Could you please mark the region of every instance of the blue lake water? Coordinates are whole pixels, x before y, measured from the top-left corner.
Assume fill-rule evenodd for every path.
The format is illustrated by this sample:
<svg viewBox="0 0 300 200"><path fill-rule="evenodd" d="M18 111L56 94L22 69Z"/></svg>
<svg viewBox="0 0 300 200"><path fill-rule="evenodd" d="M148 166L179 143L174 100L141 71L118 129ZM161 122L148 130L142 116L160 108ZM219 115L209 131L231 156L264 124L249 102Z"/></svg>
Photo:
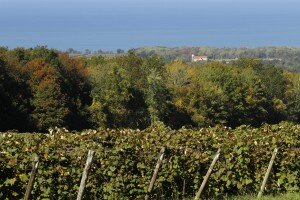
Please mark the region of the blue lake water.
<svg viewBox="0 0 300 200"><path fill-rule="evenodd" d="M0 46L17 47L33 47L37 45L46 45L50 47L65 50L71 47L80 50L88 49L93 50L102 49L106 50L127 49L145 46L207 46L222 47L289 46L300 47L300 2L295 0L260 0L246 0L242 1L234 0L188 0L184 1L176 0L156 0L150 1L138 0L88 0L84 1L74 0L45 0L41 1L35 0L0 0Z"/></svg>

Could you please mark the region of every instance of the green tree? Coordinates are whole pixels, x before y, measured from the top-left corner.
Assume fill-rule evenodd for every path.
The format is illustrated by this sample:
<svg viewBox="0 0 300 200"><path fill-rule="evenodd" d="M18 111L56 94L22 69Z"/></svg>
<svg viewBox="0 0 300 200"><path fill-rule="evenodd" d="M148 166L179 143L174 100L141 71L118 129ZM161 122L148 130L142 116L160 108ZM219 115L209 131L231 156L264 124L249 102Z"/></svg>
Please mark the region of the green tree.
<svg viewBox="0 0 300 200"><path fill-rule="evenodd" d="M66 122L71 129L79 130L90 127L88 107L91 103L91 99L90 94L91 90L91 86L90 82L88 78L88 71L86 67L84 67L82 59L76 58L72 58L66 54L59 54L59 69L61 80L60 84L61 86L61 91L65 96L67 104L66 105L69 111L68 117L66 118Z"/></svg>
<svg viewBox="0 0 300 200"><path fill-rule="evenodd" d="M22 75L18 67L14 65L16 63L11 62L8 58L7 51L1 51L0 54L0 130L4 131L10 129L17 129L22 131L30 129L29 121L28 116L29 100L28 89L26 85L26 82L22 79Z"/></svg>
<svg viewBox="0 0 300 200"><path fill-rule="evenodd" d="M117 127L144 128L148 126L149 120L147 108L142 89L144 84L142 80L145 80L141 68L141 59L132 54L112 59L102 64L90 67L89 70L90 79L93 86L91 94L93 102L90 108L92 114L92 118L96 125L100 126Z"/></svg>
<svg viewBox="0 0 300 200"><path fill-rule="evenodd" d="M289 79L289 83L287 86L287 90L285 93L285 100L287 109L288 117L289 120L294 121L298 123L300 122L300 75L297 73L285 72L285 78L286 76L288 81Z"/></svg>
<svg viewBox="0 0 300 200"><path fill-rule="evenodd" d="M147 81L147 85L145 89L146 101L151 119L151 124L153 125L159 121L163 121L168 116L168 112L167 108L171 101L170 93L167 87L166 80L167 79L163 61L158 56L154 56L145 59L143 65L143 69L145 70Z"/></svg>
<svg viewBox="0 0 300 200"><path fill-rule="evenodd" d="M181 86L177 91L186 91L178 98L177 96L177 105L182 104L191 116L193 123L199 126L204 126L220 124L224 124L233 127L243 124L259 125L264 122L266 116L266 112L265 108L266 104L266 96L263 90L262 84L252 68L244 68L232 67L219 63L209 63L201 67L194 68L195 72L191 78L188 85Z"/></svg>

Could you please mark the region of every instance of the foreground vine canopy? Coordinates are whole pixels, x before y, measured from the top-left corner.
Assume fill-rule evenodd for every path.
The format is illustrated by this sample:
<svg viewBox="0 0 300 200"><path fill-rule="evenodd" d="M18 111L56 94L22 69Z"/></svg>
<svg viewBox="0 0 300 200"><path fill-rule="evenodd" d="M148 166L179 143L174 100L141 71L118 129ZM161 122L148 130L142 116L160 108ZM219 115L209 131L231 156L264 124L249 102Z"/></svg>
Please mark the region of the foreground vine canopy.
<svg viewBox="0 0 300 200"><path fill-rule="evenodd" d="M265 125L259 128L254 128L247 126L241 126L235 129L229 129L221 126L196 130L187 129L173 130L164 127L147 129L142 131L129 129L119 130L101 129L97 131L86 131L79 133L67 133L39 134L6 132L0 134L0 199L23 199L31 169L31 163L34 157L39 156L39 166L31 196L34 199L76 199L77 194L88 150L96 151L94 157L85 189L84 199L143 199L146 194L161 147L167 148L150 199L173 199L185 197L193 197L197 191L216 152L220 147L222 151L202 195L209 197L221 198L226 195L232 195L258 192L274 148L280 148L267 183L265 193L299 192L300 182L300 126L285 122L277 125Z"/></svg>

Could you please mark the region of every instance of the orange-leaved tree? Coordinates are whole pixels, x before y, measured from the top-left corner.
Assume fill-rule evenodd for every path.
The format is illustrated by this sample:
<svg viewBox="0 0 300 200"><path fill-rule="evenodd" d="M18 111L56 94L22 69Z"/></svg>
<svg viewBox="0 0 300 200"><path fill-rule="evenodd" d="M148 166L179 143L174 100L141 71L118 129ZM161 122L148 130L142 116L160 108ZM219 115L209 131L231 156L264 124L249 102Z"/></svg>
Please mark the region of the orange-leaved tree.
<svg viewBox="0 0 300 200"><path fill-rule="evenodd" d="M66 95L62 93L61 88L61 83L60 76L57 70L49 64L45 62L42 58L38 58L33 60L26 65L25 72L27 76L27 82L31 89L32 96L30 101L32 108L30 114L31 117L35 126L39 130L45 130L52 126L65 126L65 119L69 112L68 107L67 109Z"/></svg>

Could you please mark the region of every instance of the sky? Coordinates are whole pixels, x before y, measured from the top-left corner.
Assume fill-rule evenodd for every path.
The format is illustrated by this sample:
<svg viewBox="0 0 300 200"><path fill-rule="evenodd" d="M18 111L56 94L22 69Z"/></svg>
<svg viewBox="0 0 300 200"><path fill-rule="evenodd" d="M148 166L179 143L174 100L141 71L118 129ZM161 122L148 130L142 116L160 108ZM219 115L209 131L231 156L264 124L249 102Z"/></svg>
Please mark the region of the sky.
<svg viewBox="0 0 300 200"><path fill-rule="evenodd" d="M37 45L43 45L64 50L71 47L79 50L88 49L95 50L100 49L113 50L117 48L127 49L145 46L211 46L218 47L291 46L300 47L300 1L296 0L0 0L0 46L6 46L10 48L21 47L33 47Z"/></svg>

